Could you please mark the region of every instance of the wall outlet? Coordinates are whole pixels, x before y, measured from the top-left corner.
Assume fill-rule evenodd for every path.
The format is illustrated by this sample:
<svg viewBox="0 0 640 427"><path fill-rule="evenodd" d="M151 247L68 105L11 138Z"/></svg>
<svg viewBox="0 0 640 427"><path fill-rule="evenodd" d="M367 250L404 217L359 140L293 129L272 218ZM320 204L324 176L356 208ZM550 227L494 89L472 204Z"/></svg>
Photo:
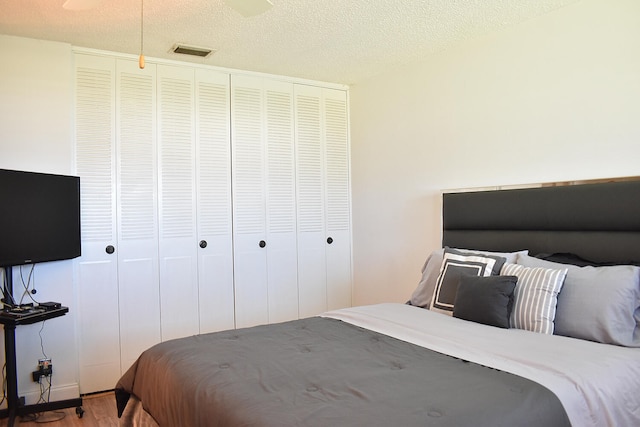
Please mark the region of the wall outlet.
<svg viewBox="0 0 640 427"><path fill-rule="evenodd" d="M52 375L52 364L50 358L38 359L38 369L32 372L32 377L34 382L39 382L42 377L47 377Z"/></svg>

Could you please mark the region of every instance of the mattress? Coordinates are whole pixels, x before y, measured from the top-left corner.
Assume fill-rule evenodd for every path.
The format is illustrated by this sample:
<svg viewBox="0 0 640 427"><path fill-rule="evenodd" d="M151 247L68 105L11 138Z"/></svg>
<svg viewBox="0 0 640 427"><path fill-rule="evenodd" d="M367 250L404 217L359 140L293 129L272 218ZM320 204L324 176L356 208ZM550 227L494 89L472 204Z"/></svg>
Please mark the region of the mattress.
<svg viewBox="0 0 640 427"><path fill-rule="evenodd" d="M517 375L539 383L553 392L560 400L573 426L640 426L640 349L600 343L562 336L542 334L519 329L505 329L492 327L436 313L416 307L399 304L381 304L349 308L326 313L325 316L344 321L471 362Z"/></svg>
<svg viewBox="0 0 640 427"><path fill-rule="evenodd" d="M403 304L379 304L332 311L318 317L277 324L189 337L162 343L146 351L123 377L116 387L119 411L123 411L131 394L160 425L260 425L384 425L563 426L640 425L640 351L633 349L513 329L500 329L458 319Z"/></svg>

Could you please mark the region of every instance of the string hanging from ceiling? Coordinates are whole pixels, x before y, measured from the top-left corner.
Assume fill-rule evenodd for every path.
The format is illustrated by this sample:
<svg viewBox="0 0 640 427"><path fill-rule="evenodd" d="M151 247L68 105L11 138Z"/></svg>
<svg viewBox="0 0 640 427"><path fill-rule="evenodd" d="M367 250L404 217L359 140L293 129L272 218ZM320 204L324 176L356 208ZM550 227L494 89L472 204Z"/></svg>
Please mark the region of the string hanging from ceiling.
<svg viewBox="0 0 640 427"><path fill-rule="evenodd" d="M139 67L140 69L144 69L145 65L145 60L143 52L143 48L144 38L143 34L144 16L144 0L141 0L141 5L140 26L140 48L139 63Z"/></svg>

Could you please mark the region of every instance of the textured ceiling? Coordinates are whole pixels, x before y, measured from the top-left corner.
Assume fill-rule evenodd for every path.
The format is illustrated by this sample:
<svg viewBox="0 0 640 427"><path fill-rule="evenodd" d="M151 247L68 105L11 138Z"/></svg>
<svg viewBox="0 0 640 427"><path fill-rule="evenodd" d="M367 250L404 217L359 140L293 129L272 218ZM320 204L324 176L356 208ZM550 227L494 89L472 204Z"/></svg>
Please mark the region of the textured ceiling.
<svg viewBox="0 0 640 427"><path fill-rule="evenodd" d="M476 38L549 12L580 0L272 0L273 7L263 14L246 18L220 0L144 0L144 53L146 57L156 57L347 84L352 84L402 65L420 61L465 39ZM95 9L84 11L69 11L62 7L65 0L0 0L0 34L12 35L64 42L77 46L138 54L140 49L140 0L102 0ZM218 51L207 58L196 58L169 52L175 42L210 48Z"/></svg>

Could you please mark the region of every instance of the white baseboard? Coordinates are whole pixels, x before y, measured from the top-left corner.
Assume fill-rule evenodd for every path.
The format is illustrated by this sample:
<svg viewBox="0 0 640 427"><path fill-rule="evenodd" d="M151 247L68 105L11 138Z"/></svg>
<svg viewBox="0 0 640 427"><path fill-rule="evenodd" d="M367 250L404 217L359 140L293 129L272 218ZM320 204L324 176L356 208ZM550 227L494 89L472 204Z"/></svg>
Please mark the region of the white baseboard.
<svg viewBox="0 0 640 427"><path fill-rule="evenodd" d="M80 396L79 391L79 387L77 383L70 384L57 386L53 384L48 400L51 402L78 398ZM37 403L40 398L40 393L36 390L32 390L25 393L19 393L19 395L25 397L25 403L28 405ZM47 395L43 396L46 400Z"/></svg>

